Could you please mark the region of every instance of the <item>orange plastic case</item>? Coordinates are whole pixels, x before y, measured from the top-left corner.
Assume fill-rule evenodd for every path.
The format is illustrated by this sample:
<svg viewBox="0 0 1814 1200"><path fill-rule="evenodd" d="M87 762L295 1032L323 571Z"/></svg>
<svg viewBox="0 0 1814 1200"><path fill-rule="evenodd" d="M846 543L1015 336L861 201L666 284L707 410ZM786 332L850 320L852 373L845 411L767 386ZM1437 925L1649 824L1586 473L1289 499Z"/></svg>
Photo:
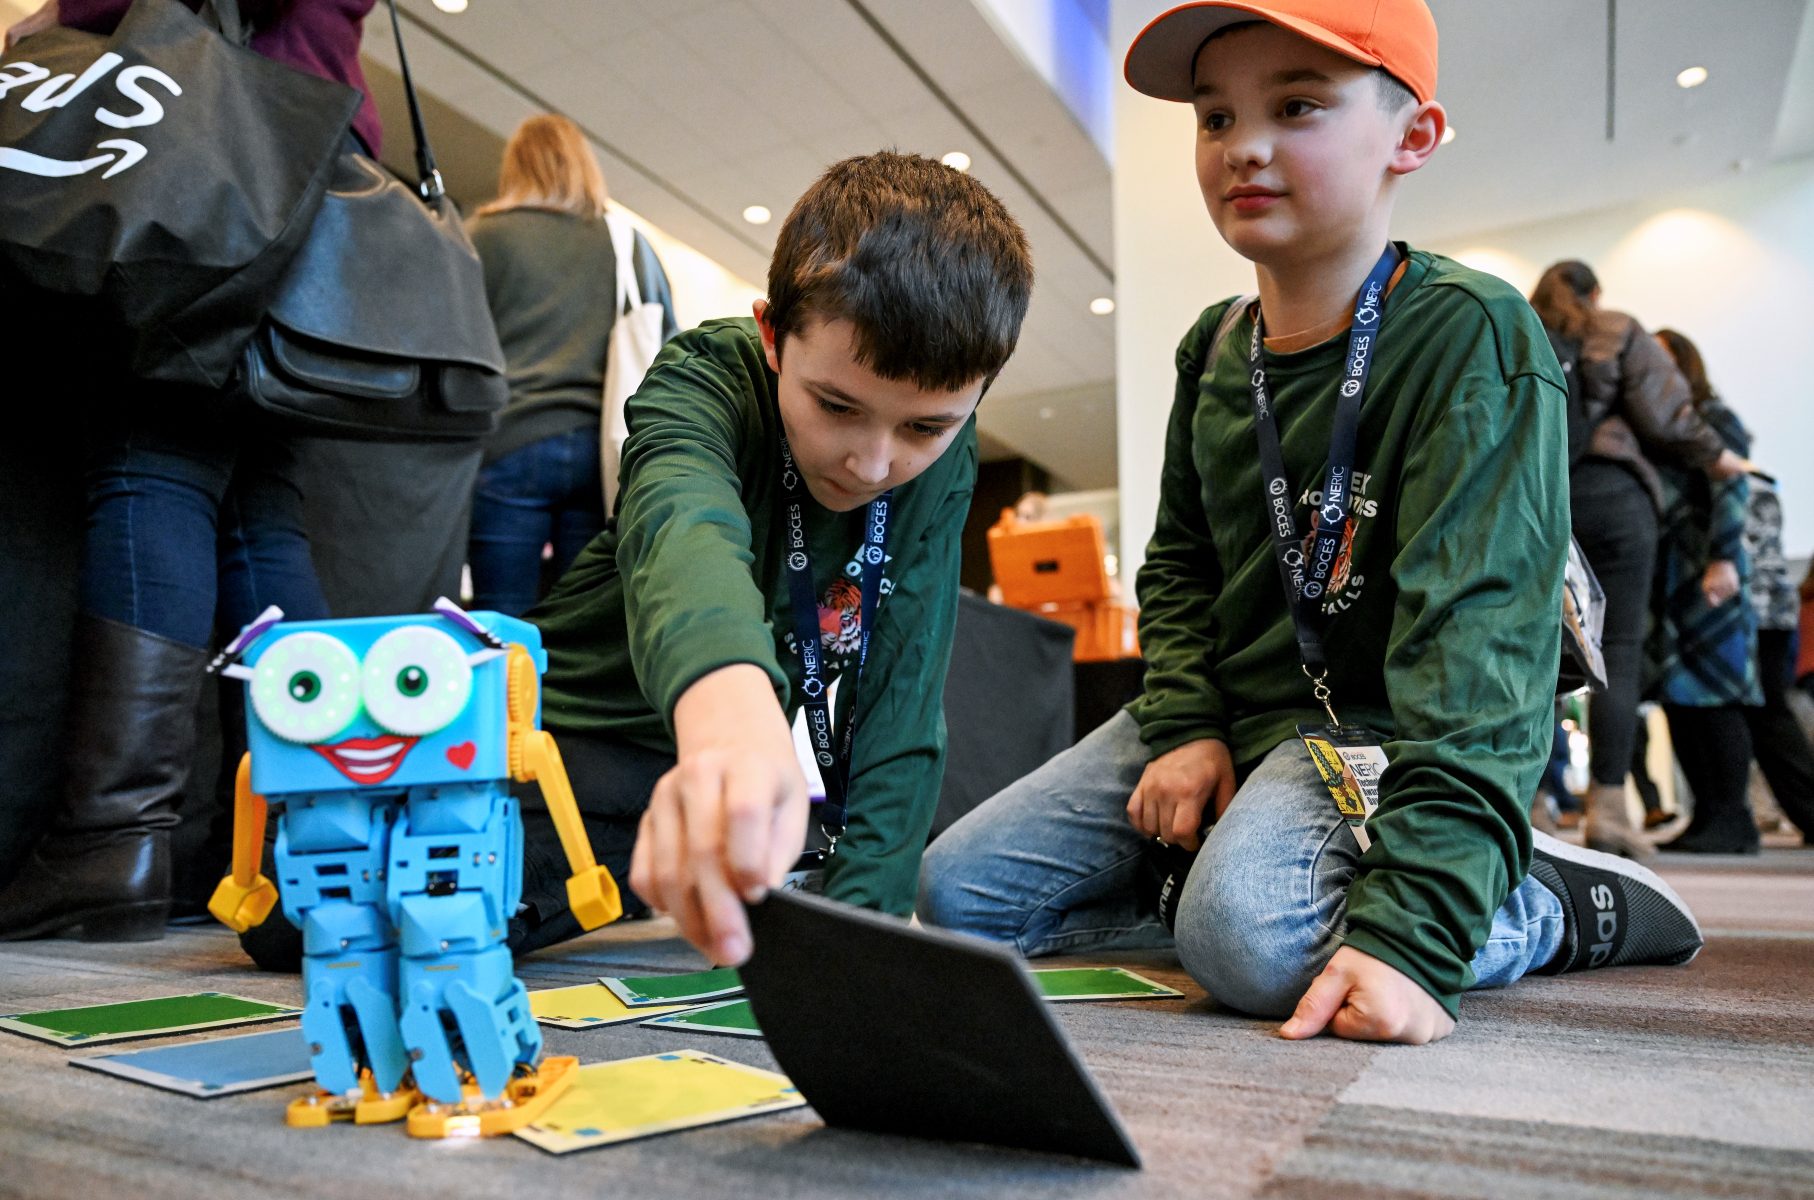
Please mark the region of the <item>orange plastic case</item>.
<svg viewBox="0 0 1814 1200"><path fill-rule="evenodd" d="M1100 523L1094 515L1081 514L1058 520L1023 523L1006 508L987 536L993 572L1005 605L1068 624L1075 630L1074 660L1097 661L1137 656L1139 652L1135 630L1137 610L1113 601L1104 560L1105 544Z"/></svg>

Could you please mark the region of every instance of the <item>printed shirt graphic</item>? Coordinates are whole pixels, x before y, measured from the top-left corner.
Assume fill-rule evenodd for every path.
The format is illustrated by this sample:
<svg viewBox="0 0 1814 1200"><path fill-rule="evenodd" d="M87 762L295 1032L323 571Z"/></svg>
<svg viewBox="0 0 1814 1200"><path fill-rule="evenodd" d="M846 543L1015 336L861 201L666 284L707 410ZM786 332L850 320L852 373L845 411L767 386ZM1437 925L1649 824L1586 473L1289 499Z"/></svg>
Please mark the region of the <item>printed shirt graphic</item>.
<svg viewBox="0 0 1814 1200"><path fill-rule="evenodd" d="M819 623L823 660L829 671L842 671L854 666L861 639L861 595L862 565L854 555L845 566L842 574L829 585L819 599ZM878 620L885 599L892 590L892 580L887 577L887 565L894 561L891 554L884 561L884 575L880 585L877 610ZM790 629L784 635L788 650L797 656L798 649L794 635Z"/></svg>

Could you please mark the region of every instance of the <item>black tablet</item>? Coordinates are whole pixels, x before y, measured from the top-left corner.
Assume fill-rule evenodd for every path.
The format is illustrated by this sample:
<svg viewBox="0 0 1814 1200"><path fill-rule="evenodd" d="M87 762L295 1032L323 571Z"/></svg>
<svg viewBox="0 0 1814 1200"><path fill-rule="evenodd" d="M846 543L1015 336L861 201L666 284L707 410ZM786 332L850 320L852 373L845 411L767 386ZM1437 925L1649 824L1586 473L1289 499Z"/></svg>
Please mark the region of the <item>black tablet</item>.
<svg viewBox="0 0 1814 1200"><path fill-rule="evenodd" d="M1007 1146L1140 1166L1138 1153L1121 1122L1058 1027L1018 956L1002 946L942 931L914 929L901 920L795 892L774 891L749 910L755 952L740 972L758 1023L782 1070L829 1125L883 1133Z"/></svg>

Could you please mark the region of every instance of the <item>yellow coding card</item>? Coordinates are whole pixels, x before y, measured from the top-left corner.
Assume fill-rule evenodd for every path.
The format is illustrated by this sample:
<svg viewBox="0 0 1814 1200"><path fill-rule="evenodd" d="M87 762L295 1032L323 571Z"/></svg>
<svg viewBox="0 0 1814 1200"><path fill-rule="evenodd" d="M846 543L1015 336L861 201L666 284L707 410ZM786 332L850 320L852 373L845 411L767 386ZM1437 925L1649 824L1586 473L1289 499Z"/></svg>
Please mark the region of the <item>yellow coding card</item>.
<svg viewBox="0 0 1814 1200"><path fill-rule="evenodd" d="M573 986L533 991L529 994L532 1015L542 1024L573 1029L580 1029L643 1021L660 1014L685 1011L698 1005L683 1004L632 1009L602 984L595 982Z"/></svg>
<svg viewBox="0 0 1814 1200"><path fill-rule="evenodd" d="M582 1066L572 1087L556 1101L543 1119L516 1132L516 1136L550 1153L563 1154L691 1128L731 1121L803 1106L806 1101L785 1076L719 1058L701 1051L688 1049Z"/></svg>

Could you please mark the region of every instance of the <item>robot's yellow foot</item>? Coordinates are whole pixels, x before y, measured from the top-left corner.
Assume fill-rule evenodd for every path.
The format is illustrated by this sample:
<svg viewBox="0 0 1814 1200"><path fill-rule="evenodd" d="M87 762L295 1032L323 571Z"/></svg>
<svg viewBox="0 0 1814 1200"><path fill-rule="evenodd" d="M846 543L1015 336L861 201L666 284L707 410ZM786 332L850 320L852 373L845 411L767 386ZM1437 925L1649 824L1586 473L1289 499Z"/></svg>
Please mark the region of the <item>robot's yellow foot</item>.
<svg viewBox="0 0 1814 1200"><path fill-rule="evenodd" d="M418 1138L487 1137L510 1133L540 1119L551 1105L577 1078L578 1060L568 1055L544 1059L537 1069L519 1075L508 1084L502 1097L486 1102L476 1085L468 1082L459 1104L442 1104L426 1099L408 1113L407 1133Z"/></svg>
<svg viewBox="0 0 1814 1200"><path fill-rule="evenodd" d="M357 1095L343 1095L322 1091L294 1100L286 1109L286 1125L299 1128L319 1128L333 1123L348 1122L361 1125L393 1123L406 1117L421 1100L421 1093L407 1081L396 1091L389 1094L379 1091L369 1071L361 1072L361 1092Z"/></svg>

